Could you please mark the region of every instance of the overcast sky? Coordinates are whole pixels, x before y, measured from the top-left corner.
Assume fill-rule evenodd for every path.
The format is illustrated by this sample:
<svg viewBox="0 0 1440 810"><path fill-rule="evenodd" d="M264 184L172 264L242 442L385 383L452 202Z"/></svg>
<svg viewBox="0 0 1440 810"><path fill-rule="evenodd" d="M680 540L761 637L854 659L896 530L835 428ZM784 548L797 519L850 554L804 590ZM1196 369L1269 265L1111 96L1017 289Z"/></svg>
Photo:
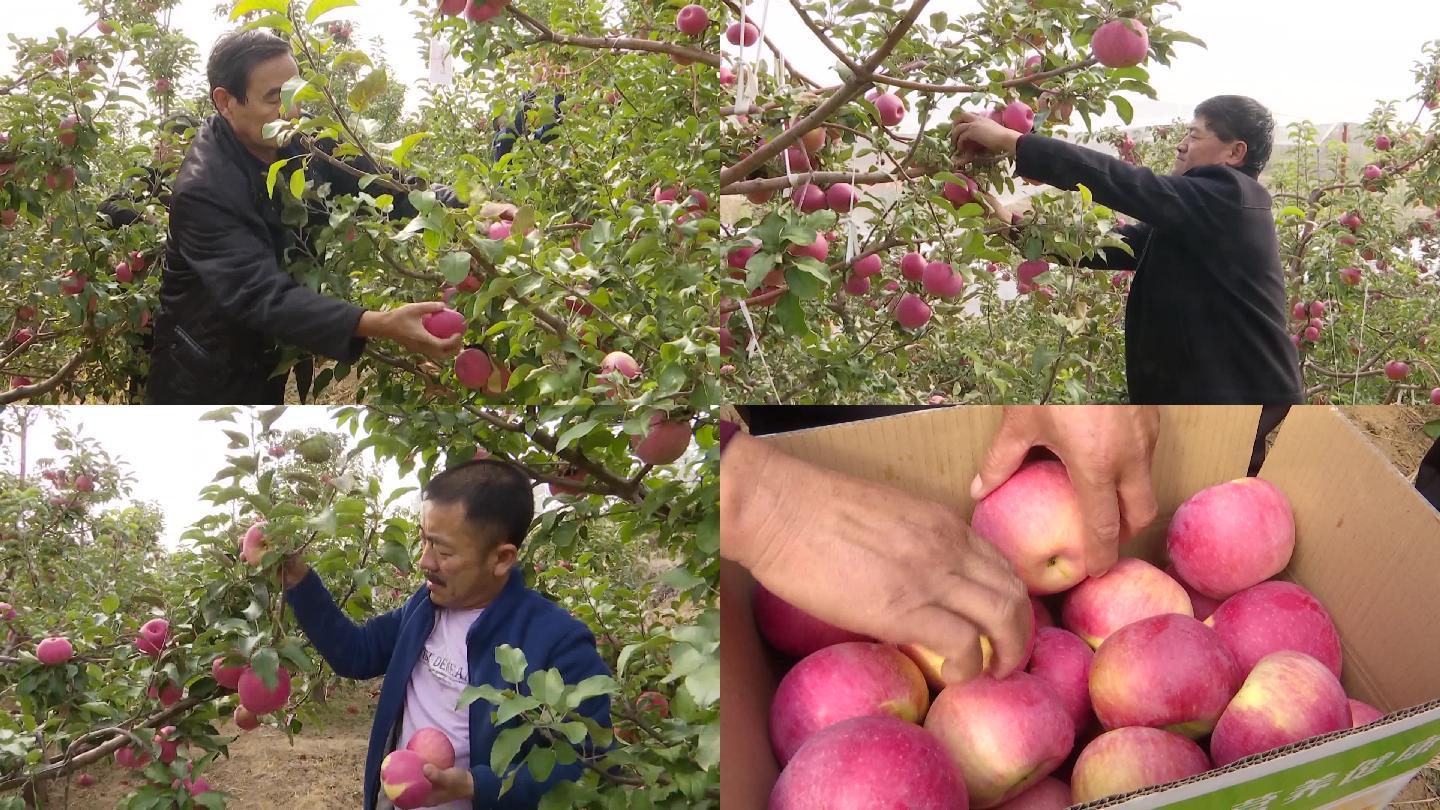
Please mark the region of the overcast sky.
<svg viewBox="0 0 1440 810"><path fill-rule="evenodd" d="M1383 0L1343 6L1306 0L1186 0L1164 25L1203 39L1209 49L1179 42L1171 67L1147 62L1158 100L1127 93L1135 109L1136 126L1189 117L1197 103L1215 94L1247 94L1269 106L1281 126L1305 118L1317 123L1364 121L1378 100L1406 98L1416 90L1411 74L1424 42L1440 38L1440 0ZM802 73L823 84L838 83L834 56L806 29L785 0L769 0L767 34ZM921 19L938 10L954 16L979 10L975 0L932 0ZM765 0L749 0L750 16L758 22L766 13ZM1406 121L1413 117L1419 105L1413 101L1398 108ZM1097 121L1097 127L1123 123L1112 112ZM909 7L904 0L896 8ZM754 46L746 54L753 59Z"/></svg>
<svg viewBox="0 0 1440 810"><path fill-rule="evenodd" d="M79 435L93 439L134 478L130 500L156 502L166 515L162 542L174 549L180 536L195 520L219 510L214 504L198 499L199 493L225 464L229 440L221 431L227 428L249 433L250 419L239 413L234 423L202 421L198 418L211 408L179 406L87 406L63 408L65 423ZM314 428L337 431L348 437L348 428L339 431L329 409L317 406L289 407L273 427L282 431ZM32 472L34 459L62 457L53 445L55 422L47 417L52 409L42 409L42 415L29 434L28 449ZM387 492L403 484L395 464L388 461L383 467L382 488ZM13 447L7 448L10 470L15 473L18 454ZM405 485L418 486L418 480L413 474L402 481ZM373 463L373 456L366 455L366 463Z"/></svg>
<svg viewBox="0 0 1440 810"><path fill-rule="evenodd" d="M413 111L422 97L429 74L428 60L421 58L418 41L415 37L422 27L413 13L421 6L413 1L402 5L398 0L359 0L359 6L340 9L321 18L321 22L332 20L348 20L353 23L356 45L370 53L382 52L389 65L392 79L407 87L406 108ZM14 66L15 55L8 40L9 35L40 38L53 36L56 28L63 27L74 35L94 21L77 0L0 0L0 49L0 73L9 73ZM223 0L182 0L171 14L171 26L182 31L196 44L197 60L194 71L184 79L184 89L203 88L203 68L213 43L223 32L235 26L224 17L216 17L214 10ZM224 2L227 9L234 3Z"/></svg>

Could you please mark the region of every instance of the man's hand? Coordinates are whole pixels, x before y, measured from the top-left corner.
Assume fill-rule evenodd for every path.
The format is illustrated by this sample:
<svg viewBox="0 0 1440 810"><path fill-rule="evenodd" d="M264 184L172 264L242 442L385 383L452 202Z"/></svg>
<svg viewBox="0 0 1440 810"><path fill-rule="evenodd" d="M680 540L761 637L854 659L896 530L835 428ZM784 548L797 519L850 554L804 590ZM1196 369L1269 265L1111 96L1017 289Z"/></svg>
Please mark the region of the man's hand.
<svg viewBox="0 0 1440 810"><path fill-rule="evenodd" d="M437 338L425 329L421 321L424 316L445 308L445 304L436 300L402 305L394 309L382 311L368 311L362 315L356 334L362 337L382 337L394 340L410 351L438 360L442 360L456 356L462 347L463 334L443 340Z"/></svg>
<svg viewBox="0 0 1440 810"><path fill-rule="evenodd" d="M958 149L967 142L979 145L991 151L1014 156L1021 133L1009 129L990 119L967 112L958 112L950 136L954 148Z"/></svg>
<svg viewBox="0 0 1440 810"><path fill-rule="evenodd" d="M920 643L947 659L942 675L949 683L967 680L980 672L979 634L988 636L994 649L993 675L1003 678L1020 665L1033 621L1025 587L995 547L973 535L956 509L888 487L840 474L785 455L741 433L733 438L722 459L722 555L747 567L759 582L786 601L827 622L892 643Z"/></svg>
<svg viewBox="0 0 1440 810"><path fill-rule="evenodd" d="M282 565L281 572L282 585L287 590L293 587L303 580L310 570L310 566L297 555L291 555L286 557Z"/></svg>
<svg viewBox="0 0 1440 810"><path fill-rule="evenodd" d="M438 805L457 800L472 801L474 796L474 785L473 776L470 771L458 768L441 769L430 763L425 763L422 774L431 782L432 789L426 800L429 806Z"/></svg>
<svg viewBox="0 0 1440 810"><path fill-rule="evenodd" d="M1117 560L1119 543L1127 541L1155 518L1157 510L1150 477L1150 467L1159 427L1159 411L1153 406L1007 406L1004 411L1003 422L972 485L970 494L977 501L1000 486L1020 467L1032 446L1045 446L1062 459L1077 493L1085 524L1087 574L1094 576L1105 573Z"/></svg>
<svg viewBox="0 0 1440 810"><path fill-rule="evenodd" d="M499 218L512 219L518 213L518 209L515 205L508 203L491 201L483 204L479 214L479 218L484 219L501 219Z"/></svg>

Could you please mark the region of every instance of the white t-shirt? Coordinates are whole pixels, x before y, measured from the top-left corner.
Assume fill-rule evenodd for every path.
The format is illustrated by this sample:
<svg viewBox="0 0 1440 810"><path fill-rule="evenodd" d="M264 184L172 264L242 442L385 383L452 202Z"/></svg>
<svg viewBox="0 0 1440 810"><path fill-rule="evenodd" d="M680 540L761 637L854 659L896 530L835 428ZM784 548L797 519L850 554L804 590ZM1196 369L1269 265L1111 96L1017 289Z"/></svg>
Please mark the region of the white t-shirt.
<svg viewBox="0 0 1440 810"><path fill-rule="evenodd" d="M455 748L455 768L468 769L470 765L469 728L469 707L459 710L455 709L460 693L468 684L468 663L466 633L484 609L453 610L436 607L435 624L412 671L408 685L399 746L403 748L418 729L434 727L445 733ZM474 805L470 801L458 800L433 806L442 810L469 810Z"/></svg>

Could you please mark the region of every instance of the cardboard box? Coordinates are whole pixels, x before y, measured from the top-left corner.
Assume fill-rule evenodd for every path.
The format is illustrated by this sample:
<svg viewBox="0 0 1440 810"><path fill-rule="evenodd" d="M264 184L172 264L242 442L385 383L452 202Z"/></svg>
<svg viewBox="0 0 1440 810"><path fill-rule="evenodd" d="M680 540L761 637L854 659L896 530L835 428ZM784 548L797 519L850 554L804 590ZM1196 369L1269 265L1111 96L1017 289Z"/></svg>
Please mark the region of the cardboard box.
<svg viewBox="0 0 1440 810"><path fill-rule="evenodd" d="M1295 407L1283 423L1259 474L1286 492L1296 513L1297 546L1290 565L1280 576L1313 591L1333 617L1343 641L1343 684L1348 694L1390 713L1384 720L1252 757L1191 779L1091 803L1085 807L1161 808L1355 808L1384 807L1421 767L1440 753L1440 516L1340 412L1326 406ZM932 410L766 437L776 448L814 463L956 505L967 517L973 509L967 488L1000 421L999 408L963 407ZM765 649L753 625L749 598L755 583L745 570L727 561L722 566L722 805L728 810L763 808L778 771L768 741L765 719L784 661ZM1256 406L1162 407L1162 425L1152 470L1160 517L1140 536L1122 548L1123 554L1161 562L1169 517L1184 499L1203 487L1245 475L1260 409Z"/></svg>

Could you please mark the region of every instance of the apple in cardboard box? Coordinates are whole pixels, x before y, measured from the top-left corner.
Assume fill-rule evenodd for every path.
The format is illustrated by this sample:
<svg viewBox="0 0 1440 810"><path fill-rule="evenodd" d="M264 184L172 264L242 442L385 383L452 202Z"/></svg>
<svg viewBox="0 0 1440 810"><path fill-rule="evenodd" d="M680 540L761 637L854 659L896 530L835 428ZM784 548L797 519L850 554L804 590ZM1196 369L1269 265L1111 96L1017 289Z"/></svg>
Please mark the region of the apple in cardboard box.
<svg viewBox="0 0 1440 810"><path fill-rule="evenodd" d="M846 642L821 649L797 663L780 681L770 710L769 731L777 761L784 767L810 736L828 726L852 717L891 716L916 724L924 717L929 704L929 693L923 675L906 655L892 646L865 642Z"/></svg>

